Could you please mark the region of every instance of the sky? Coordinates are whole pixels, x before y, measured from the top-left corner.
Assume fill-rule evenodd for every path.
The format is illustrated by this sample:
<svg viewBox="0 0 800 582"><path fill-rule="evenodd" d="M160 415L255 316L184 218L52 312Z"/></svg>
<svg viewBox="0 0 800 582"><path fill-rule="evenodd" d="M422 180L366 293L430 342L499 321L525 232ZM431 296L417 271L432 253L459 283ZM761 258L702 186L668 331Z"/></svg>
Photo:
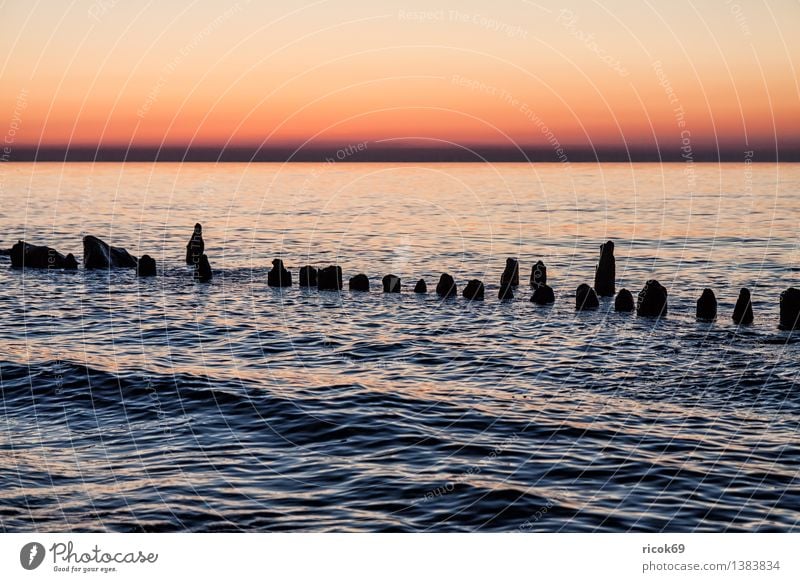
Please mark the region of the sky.
<svg viewBox="0 0 800 582"><path fill-rule="evenodd" d="M324 143L342 147L361 143L434 147L455 146L537 147L551 150L556 158L563 148L728 149L735 150L800 148L800 34L800 2L795 0L613 1L572 0L558 3L528 0L395 2L342 0L288 3L262 2L75 0L5 0L0 11L0 126L6 148L89 147L310 147Z"/></svg>

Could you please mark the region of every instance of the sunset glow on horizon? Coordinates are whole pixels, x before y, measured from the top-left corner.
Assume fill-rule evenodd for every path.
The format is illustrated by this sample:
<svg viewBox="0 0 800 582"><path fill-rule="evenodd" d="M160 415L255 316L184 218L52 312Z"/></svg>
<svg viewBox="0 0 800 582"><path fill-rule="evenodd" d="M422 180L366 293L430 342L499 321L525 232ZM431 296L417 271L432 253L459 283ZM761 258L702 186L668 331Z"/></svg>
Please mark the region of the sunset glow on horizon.
<svg viewBox="0 0 800 582"><path fill-rule="evenodd" d="M549 146L678 147L688 139L696 148L800 147L800 92L796 71L800 42L795 32L800 16L798 2L681 2L669 4L577 1L559 5L514 0L490 6L479 2L406 3L311 2L301 6L239 2L222 5L206 0L180 6L94 0L66 6L12 2L4 4L0 38L2 50L0 109L5 130L13 127L12 146L92 146L143 147L206 145L232 147L241 145L288 146L385 140L429 140L433 143Z"/></svg>

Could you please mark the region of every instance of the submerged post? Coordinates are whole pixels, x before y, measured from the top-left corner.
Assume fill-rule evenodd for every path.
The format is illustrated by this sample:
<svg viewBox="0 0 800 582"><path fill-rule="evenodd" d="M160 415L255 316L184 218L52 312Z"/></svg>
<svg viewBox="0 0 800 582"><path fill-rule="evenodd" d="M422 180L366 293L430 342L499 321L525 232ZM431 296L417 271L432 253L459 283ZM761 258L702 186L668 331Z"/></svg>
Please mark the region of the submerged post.
<svg viewBox="0 0 800 582"><path fill-rule="evenodd" d="M754 319L750 292L748 288L741 288L732 316L734 323L742 325L749 325L753 323Z"/></svg>
<svg viewBox="0 0 800 582"><path fill-rule="evenodd" d="M648 280L642 290L638 295L637 306L637 315L649 317L663 317L667 315L668 307L668 294L666 288L661 285L657 280Z"/></svg>

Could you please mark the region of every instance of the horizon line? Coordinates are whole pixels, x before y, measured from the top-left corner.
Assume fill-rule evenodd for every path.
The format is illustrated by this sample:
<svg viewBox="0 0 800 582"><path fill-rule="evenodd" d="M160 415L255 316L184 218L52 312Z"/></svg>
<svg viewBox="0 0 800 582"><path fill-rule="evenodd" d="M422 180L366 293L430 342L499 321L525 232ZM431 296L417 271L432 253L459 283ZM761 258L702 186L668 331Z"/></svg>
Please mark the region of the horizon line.
<svg viewBox="0 0 800 582"><path fill-rule="evenodd" d="M213 145L122 146L84 145L49 145L45 146L13 145L0 150L0 162L240 162L278 162L289 163L306 162L329 163L412 162L447 163L591 163L616 162L630 163L755 162L800 162L800 146L735 148L729 145L723 148L697 147L687 152L680 148L600 146L595 147L562 145L558 148L535 146L500 146L481 144L427 147L415 145L389 145L367 141L346 144L314 145L305 147L242 145L233 146Z"/></svg>

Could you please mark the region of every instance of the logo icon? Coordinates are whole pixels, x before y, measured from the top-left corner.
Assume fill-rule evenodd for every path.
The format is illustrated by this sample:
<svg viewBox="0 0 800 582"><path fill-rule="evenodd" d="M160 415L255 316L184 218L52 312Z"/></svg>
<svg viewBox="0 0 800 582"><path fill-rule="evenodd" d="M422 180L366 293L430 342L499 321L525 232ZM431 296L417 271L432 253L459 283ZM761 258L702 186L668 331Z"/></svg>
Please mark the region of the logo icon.
<svg viewBox="0 0 800 582"><path fill-rule="evenodd" d="M20 552L20 562L23 568L27 570L33 570L40 566L45 557L45 549L43 545L37 542L30 542L23 546Z"/></svg>

